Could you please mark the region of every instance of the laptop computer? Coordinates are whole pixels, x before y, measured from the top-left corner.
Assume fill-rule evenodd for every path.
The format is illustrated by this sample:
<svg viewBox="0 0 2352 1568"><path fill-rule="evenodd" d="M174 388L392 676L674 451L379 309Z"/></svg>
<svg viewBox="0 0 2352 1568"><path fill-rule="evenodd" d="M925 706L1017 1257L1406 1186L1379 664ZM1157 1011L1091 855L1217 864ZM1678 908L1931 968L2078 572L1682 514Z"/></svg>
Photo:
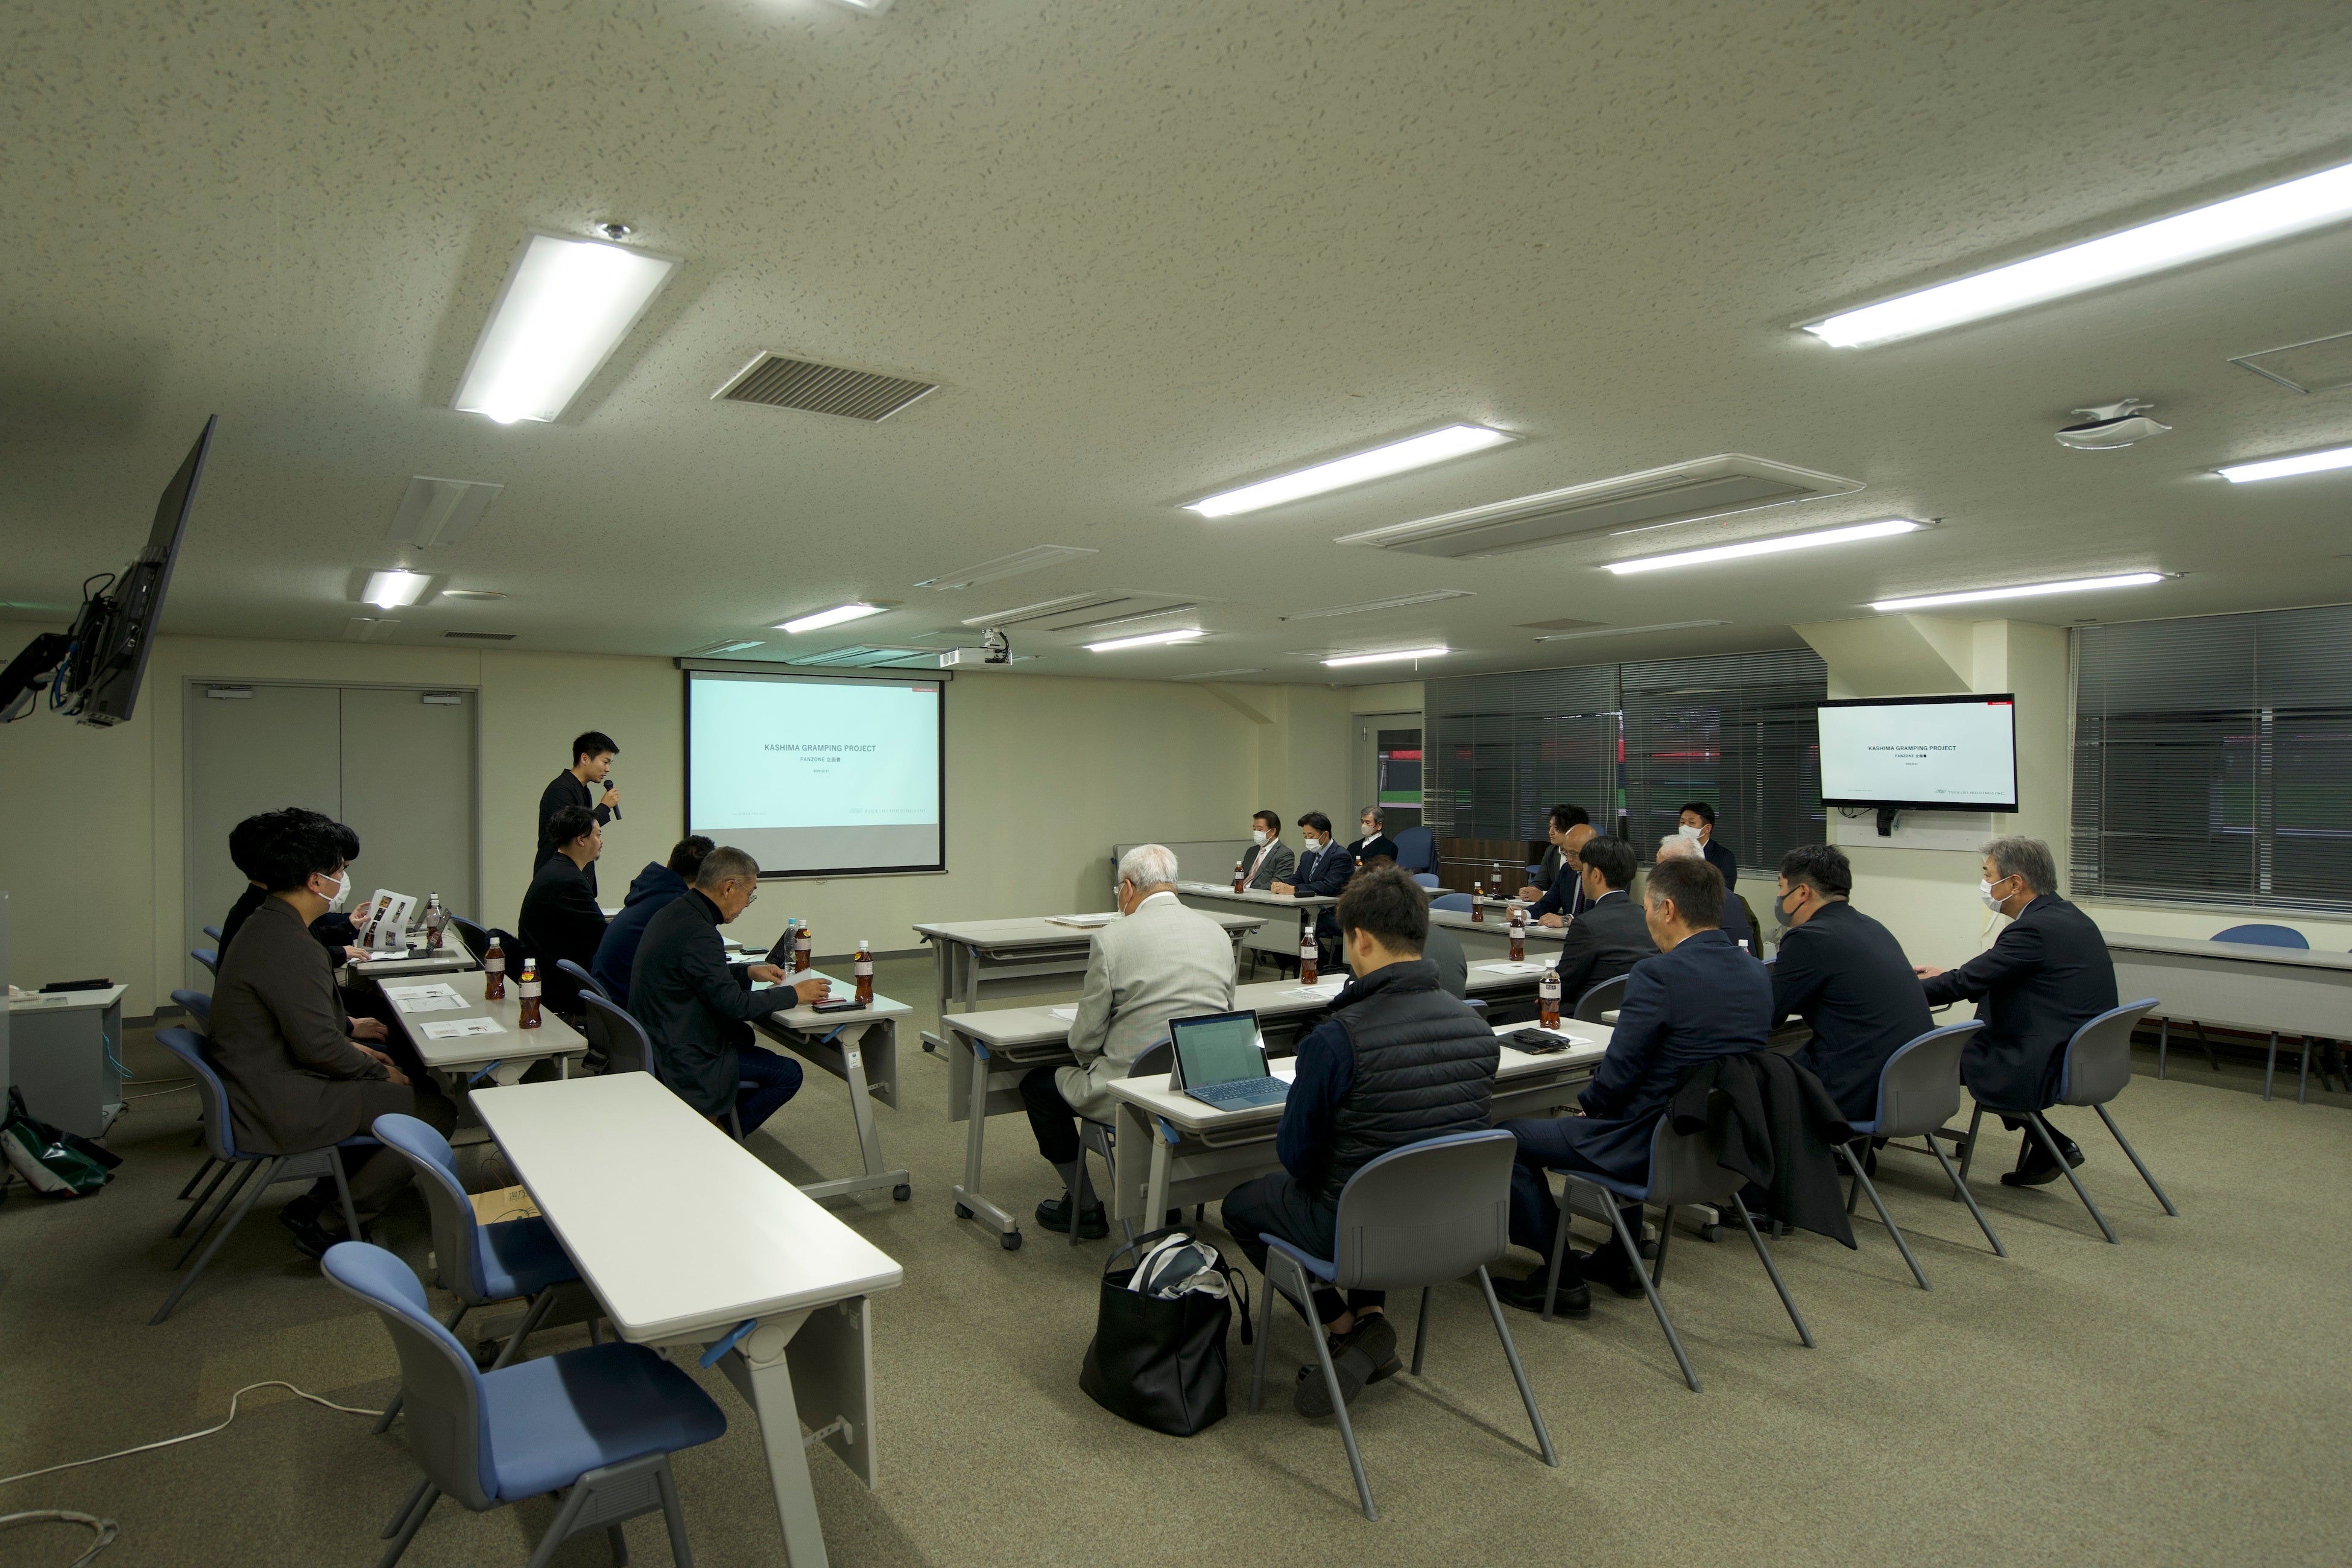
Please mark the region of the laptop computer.
<svg viewBox="0 0 2352 1568"><path fill-rule="evenodd" d="M1220 1110L1247 1110L1279 1104L1286 1100L1290 1084L1270 1075L1255 1011L1239 1011L1174 1019L1169 1024L1174 1047L1171 1087L1181 1088L1188 1096Z"/></svg>

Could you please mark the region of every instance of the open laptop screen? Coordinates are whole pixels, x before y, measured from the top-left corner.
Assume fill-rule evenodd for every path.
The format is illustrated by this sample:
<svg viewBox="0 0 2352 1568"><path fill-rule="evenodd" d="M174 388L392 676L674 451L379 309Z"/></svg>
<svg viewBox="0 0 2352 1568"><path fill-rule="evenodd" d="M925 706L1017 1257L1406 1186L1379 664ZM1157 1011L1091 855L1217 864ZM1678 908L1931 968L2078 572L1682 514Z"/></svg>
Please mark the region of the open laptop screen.
<svg viewBox="0 0 2352 1568"><path fill-rule="evenodd" d="M1267 1076L1255 1012L1243 1011L1174 1020L1170 1024L1184 1087L1193 1089Z"/></svg>

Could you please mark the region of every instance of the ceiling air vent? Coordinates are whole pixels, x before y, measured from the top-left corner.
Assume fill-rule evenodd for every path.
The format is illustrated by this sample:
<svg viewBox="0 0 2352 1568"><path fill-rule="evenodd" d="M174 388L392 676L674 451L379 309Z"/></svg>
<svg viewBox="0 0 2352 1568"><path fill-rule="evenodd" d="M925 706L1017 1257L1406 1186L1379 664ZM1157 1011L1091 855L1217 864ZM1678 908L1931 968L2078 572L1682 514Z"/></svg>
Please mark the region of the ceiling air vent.
<svg viewBox="0 0 2352 1568"><path fill-rule="evenodd" d="M444 631L443 636L446 639L457 640L495 641L500 642L515 640L517 634L468 631Z"/></svg>
<svg viewBox="0 0 2352 1568"><path fill-rule="evenodd" d="M914 664L936 668L939 653L937 649L877 647L859 645L840 647L793 658L786 661L791 665L805 667L876 668Z"/></svg>
<svg viewBox="0 0 2352 1568"><path fill-rule="evenodd" d="M967 627L1002 627L1053 617L1132 605L1136 601L1136 595L1113 593L1087 593L1068 595L966 618L961 623Z"/></svg>
<svg viewBox="0 0 2352 1568"><path fill-rule="evenodd" d="M2230 362L2302 394L2324 393L2352 386L2352 331L2235 358Z"/></svg>
<svg viewBox="0 0 2352 1568"><path fill-rule="evenodd" d="M1717 516L1853 492L1864 488L1857 481L1738 454L1727 454L1343 536L1335 542L1447 558L1482 557L1534 548L1591 535L1631 533Z"/></svg>
<svg viewBox="0 0 2352 1568"><path fill-rule="evenodd" d="M764 352L714 393L713 399L814 412L877 423L937 389L937 384L811 362Z"/></svg>

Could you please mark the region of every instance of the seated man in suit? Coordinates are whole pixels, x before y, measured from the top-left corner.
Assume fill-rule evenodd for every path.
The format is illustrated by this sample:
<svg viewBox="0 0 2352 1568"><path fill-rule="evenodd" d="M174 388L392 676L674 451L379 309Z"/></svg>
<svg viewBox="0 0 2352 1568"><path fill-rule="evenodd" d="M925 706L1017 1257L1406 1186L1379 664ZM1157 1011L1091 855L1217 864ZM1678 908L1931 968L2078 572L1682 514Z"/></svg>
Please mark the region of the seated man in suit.
<svg viewBox="0 0 2352 1568"><path fill-rule="evenodd" d="M767 963L729 963L719 927L739 918L757 898L758 864L741 849L719 846L706 855L688 890L651 918L640 944L631 973L629 1012L646 1027L659 1079L697 1111L724 1127L727 1110L734 1109L746 1139L797 1091L803 1077L799 1063L755 1044L749 1020L826 998L830 985L820 977L790 984L782 969ZM769 983L766 991L752 990L754 982Z"/></svg>
<svg viewBox="0 0 2352 1568"><path fill-rule="evenodd" d="M387 1028L380 1020L352 1020L335 987L332 962L310 928L348 896L351 885L342 850L349 832L318 814L285 812L249 843L249 866L268 890L221 961L207 1033L208 1058L223 1081L236 1142L245 1149L272 1154L315 1151L367 1131L376 1116L395 1112L415 1115L446 1134L455 1127L455 1106L422 1071L404 1071L384 1048ZM347 1159L347 1183L360 1224L367 1226L410 1180L410 1168L395 1151L379 1148ZM310 1192L288 1204L279 1216L305 1252L315 1258L344 1237L333 1178L322 1177Z"/></svg>
<svg viewBox="0 0 2352 1568"><path fill-rule="evenodd" d="M591 972L610 998L624 1006L627 1005L629 975L646 929L655 915L684 894L714 844L709 837L697 835L680 840L672 849L666 864L648 862L631 884L622 911L610 921L598 945Z"/></svg>
<svg viewBox="0 0 2352 1568"><path fill-rule="evenodd" d="M1736 947L1744 946L1747 952L1759 958L1761 954L1743 905L1727 881L1721 927ZM1668 835L1661 840L1655 858L1656 864L1678 858L1685 858L1712 866L1716 863L1707 858L1699 842L1686 835Z"/></svg>
<svg viewBox="0 0 2352 1568"><path fill-rule="evenodd" d="M1582 807L1564 803L1551 806L1547 822L1547 834L1549 844L1538 866L1534 883L1519 888L1518 896L1523 902L1535 903L1547 897L1574 858L1569 837L1573 830L1580 827L1588 830L1575 840L1579 843L1592 836L1588 814ZM1580 911L1572 909L1563 911L1569 918Z"/></svg>
<svg viewBox="0 0 2352 1568"><path fill-rule="evenodd" d="M1978 1101L2006 1111L2040 1111L2055 1102L2066 1045L2082 1024L2119 1005L2113 963L2103 934L2090 917L2057 895L2054 860L2047 844L2029 837L2006 836L1985 846L1979 893L1987 906L2011 919L1990 949L1955 970L1916 969L1929 1005L1974 999L1986 1024L1965 1048L1961 1060L1962 1079ZM2016 1167L2000 1180L2012 1186L2041 1185L2057 1178L2059 1168L2030 1132L2023 1141ZM2069 1167L2082 1164L2081 1149L2053 1126L2050 1131ZM2005 1115L2004 1125L2018 1131L2023 1122Z"/></svg>
<svg viewBox="0 0 2352 1568"><path fill-rule="evenodd" d="M1253 816L1253 847L1244 860L1244 889L1267 890L1277 880L1290 877L1296 861L1295 853L1280 840L1280 822L1277 814L1270 810L1260 810Z"/></svg>
<svg viewBox="0 0 2352 1568"><path fill-rule="evenodd" d="M1589 1171L1634 1184L1647 1180L1651 1136L1685 1072L1708 1059L1765 1049L1770 1026L1771 984L1765 968L1734 946L1718 926L1724 898L1722 879L1704 860L1676 857L1654 865L1645 889L1644 919L1660 952L1634 965L1608 1052L1580 1100L1582 1115L1506 1121L1520 1145L1511 1189L1510 1239L1549 1260L1559 1212L1545 1173L1552 1169ZM1597 1278L1626 1297L1643 1293L1634 1273L1642 1265L1612 1239L1593 1252L1562 1258L1557 1310L1573 1318L1590 1314L1589 1279ZM1524 1280L1494 1282L1503 1301L1540 1311L1547 1271L1540 1268ZM1627 1205L1628 1230L1640 1224L1639 1205Z"/></svg>
<svg viewBox="0 0 2352 1568"><path fill-rule="evenodd" d="M1355 861L1347 848L1333 842L1330 819L1319 811L1309 811L1298 818L1303 845L1291 877L1276 880L1270 888L1274 893L1337 898L1355 871ZM1337 927L1329 907L1319 911L1315 928L1322 965L1329 966L1337 961Z"/></svg>
<svg viewBox="0 0 2352 1568"><path fill-rule="evenodd" d="M224 956L247 920L262 907L268 895L256 856L278 830L284 819L296 818L324 826L336 836L339 851L346 863L358 858L361 843L352 829L319 813L297 806L245 818L229 835L228 848L231 861L247 879L247 886L222 920L217 952ZM336 964L362 956L364 950L355 945L356 934L350 917L341 911L331 910L320 916L310 929Z"/></svg>
<svg viewBox="0 0 2352 1568"><path fill-rule="evenodd" d="M1535 923L1558 929L1581 915L1591 904L1583 876L1582 850L1597 839L1597 832L1588 824L1578 823L1558 834L1554 846L1560 857L1559 872L1547 890L1532 905L1528 912Z"/></svg>
<svg viewBox="0 0 2352 1568"><path fill-rule="evenodd" d="M1398 854L1396 843L1384 834L1383 815L1378 805L1365 807L1360 814L1360 838L1349 847L1350 854L1360 867L1370 861L1381 858L1393 862Z"/></svg>
<svg viewBox="0 0 2352 1568"><path fill-rule="evenodd" d="M1578 999L1592 987L1630 972L1638 963L1659 952L1643 907L1633 902L1628 892L1635 868L1633 847L1620 839L1595 837L1582 845L1580 858L1586 908L1568 927L1558 964L1563 1011L1572 1013Z"/></svg>
<svg viewBox="0 0 2352 1568"><path fill-rule="evenodd" d="M1696 846L1703 858L1715 866L1724 879L1727 889L1736 893L1738 870L1736 857L1728 846L1718 842L1716 836L1717 814L1710 803L1694 800L1681 808L1678 835Z"/></svg>
<svg viewBox="0 0 2352 1568"><path fill-rule="evenodd" d="M602 851L602 826L586 807L566 805L553 813L549 830L556 836L556 851L537 870L522 901L516 933L518 951L509 961L520 973L523 958L534 961L549 1005L561 1015L573 1017L581 1011L578 983L555 966L565 958L585 969L593 963L607 925L586 873Z"/></svg>
<svg viewBox="0 0 2352 1568"><path fill-rule="evenodd" d="M1337 916L1351 976L1325 1019L1298 1045L1297 1079L1285 1104L1275 1147L1284 1170L1244 1183L1223 1198L1221 1223L1262 1275L1268 1260L1264 1235L1276 1236L1319 1258L1333 1258L1338 1200L1350 1175L1384 1152L1429 1139L1486 1127L1499 1052L1496 1035L1475 1011L1439 989L1437 973L1420 951L1428 925L1426 895L1408 876L1391 866L1370 868L1357 877L1340 897ZM1385 1319L1383 1292L1352 1290L1345 1300L1328 1287L1314 1292L1314 1314L1327 1334L1344 1400L1400 1369L1394 1331ZM1329 1392L1318 1363L1300 1367L1295 1401L1302 1415L1330 1415Z"/></svg>
<svg viewBox="0 0 2352 1568"><path fill-rule="evenodd" d="M1814 1036L1794 1058L1815 1074L1851 1121L1868 1122L1876 1117L1879 1075L1891 1055L1934 1026L1912 966L1891 931L1848 902L1853 876L1846 855L1836 847L1814 845L1791 849L1780 861L1775 914L1784 926L1772 970L1775 1027L1792 1016L1802 1016Z"/></svg>
<svg viewBox="0 0 2352 1568"><path fill-rule="evenodd" d="M1096 931L1068 1044L1078 1065L1036 1068L1023 1079L1020 1090L1042 1154L1076 1189L1081 1149L1076 1116L1109 1123L1116 1113L1107 1085L1126 1076L1134 1061L1149 1047L1168 1037L1169 1019L1232 1010L1235 963L1232 940L1219 921L1178 901L1178 862L1172 851L1155 844L1130 847L1118 862L1117 898L1121 919ZM1073 1220L1069 1197L1049 1199L1037 1205L1036 1220L1048 1230L1067 1234ZM1106 1211L1096 1203L1076 1216L1083 1237L1108 1235Z"/></svg>

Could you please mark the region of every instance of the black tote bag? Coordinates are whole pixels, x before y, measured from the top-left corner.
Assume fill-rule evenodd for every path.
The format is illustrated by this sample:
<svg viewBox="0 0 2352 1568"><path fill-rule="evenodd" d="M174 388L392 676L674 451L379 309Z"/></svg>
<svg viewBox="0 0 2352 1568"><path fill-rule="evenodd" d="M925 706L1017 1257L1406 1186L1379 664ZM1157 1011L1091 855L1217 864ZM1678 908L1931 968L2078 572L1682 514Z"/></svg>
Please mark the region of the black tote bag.
<svg viewBox="0 0 2352 1568"><path fill-rule="evenodd" d="M1119 1262L1130 1251L1139 1258L1173 1231L1152 1231L1113 1255L1100 1283L1097 1331L1085 1354L1079 1375L1080 1387L1106 1409L1138 1426L1173 1436L1191 1436L1209 1428L1227 1414L1226 1333L1234 1299L1243 1289L1229 1263L1217 1266L1234 1294L1224 1299L1195 1291L1167 1300L1127 1289L1135 1269ZM1244 1298L1242 1337L1249 1344L1252 1333Z"/></svg>

